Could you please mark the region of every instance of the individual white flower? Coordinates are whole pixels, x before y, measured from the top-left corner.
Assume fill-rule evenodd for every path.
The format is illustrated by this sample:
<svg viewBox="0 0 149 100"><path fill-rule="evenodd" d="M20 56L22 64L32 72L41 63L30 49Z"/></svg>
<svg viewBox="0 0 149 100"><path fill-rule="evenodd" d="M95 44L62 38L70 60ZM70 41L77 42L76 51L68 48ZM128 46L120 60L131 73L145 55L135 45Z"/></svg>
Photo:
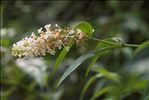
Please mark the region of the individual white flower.
<svg viewBox="0 0 149 100"><path fill-rule="evenodd" d="M83 35L85 34L81 33L80 32L79 39L81 39L85 36Z"/></svg>
<svg viewBox="0 0 149 100"><path fill-rule="evenodd" d="M46 39L44 40L48 39L49 35L48 34L44 34L46 35L43 35L43 39Z"/></svg>
<svg viewBox="0 0 149 100"><path fill-rule="evenodd" d="M33 33L35 32L32 32L31 37L35 38L37 36Z"/></svg>
<svg viewBox="0 0 149 100"><path fill-rule="evenodd" d="M59 25L57 24L55 24L56 27L61 29Z"/></svg>
<svg viewBox="0 0 149 100"><path fill-rule="evenodd" d="M74 30L70 30L69 34L72 35L70 34L74 34L75 31Z"/></svg>
<svg viewBox="0 0 149 100"><path fill-rule="evenodd" d="M55 24L55 27L59 28L54 30L58 31L56 32L61 32L62 30L62 28L57 24Z"/></svg>
<svg viewBox="0 0 149 100"><path fill-rule="evenodd" d="M83 38L85 34L83 32L82 33L80 29L77 29L77 31L76 35L78 38L79 39L83 39Z"/></svg>
<svg viewBox="0 0 149 100"><path fill-rule="evenodd" d="M52 24L48 24L43 27L48 31L50 29L51 25Z"/></svg>
<svg viewBox="0 0 149 100"><path fill-rule="evenodd" d="M51 31L48 31L44 32L48 35L53 33Z"/></svg>
<svg viewBox="0 0 149 100"><path fill-rule="evenodd" d="M25 42L26 41L22 40L18 42L17 41L16 46L22 47L20 46L23 46Z"/></svg>
<svg viewBox="0 0 149 100"><path fill-rule="evenodd" d="M38 33L41 33L42 31L42 26L39 30L38 28Z"/></svg>

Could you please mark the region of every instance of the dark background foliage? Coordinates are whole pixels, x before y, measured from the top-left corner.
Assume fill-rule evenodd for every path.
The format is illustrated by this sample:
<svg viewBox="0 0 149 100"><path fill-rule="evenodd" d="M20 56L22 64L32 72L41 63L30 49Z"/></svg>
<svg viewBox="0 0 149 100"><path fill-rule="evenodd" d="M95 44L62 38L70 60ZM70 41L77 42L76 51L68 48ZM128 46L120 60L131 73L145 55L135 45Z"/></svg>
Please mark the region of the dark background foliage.
<svg viewBox="0 0 149 100"><path fill-rule="evenodd" d="M86 45L77 46L73 46L57 72L51 80L47 79L47 83L44 87L37 84L36 79L35 80L23 71L16 62L17 59L11 56L10 52L12 44L16 42L22 38L30 35L33 30L37 34L37 29L49 23L54 24L58 24L62 27L67 26L72 26L76 23L83 21L87 21L92 24L92 25L95 30L93 36L100 39L109 38L120 36L127 43L136 44L140 44L145 41L149 39L149 0L125 0L121 1L117 0L109 0L101 1L103 0L73 1L60 1L56 0L51 1L45 0L41 1L35 0L5 0L1 2L1 66L1 96L2 100L67 100L78 100L82 91L83 87L87 81L95 72L90 72L89 76L85 77L85 72L90 60L85 62L80 66L78 70L72 73L63 83L60 87L56 89L56 84L58 80L64 71L76 58L85 53L94 50L96 45L95 41L87 41ZM97 64L104 67L111 72L116 72L123 76L123 81L127 83L130 87L129 88L141 80L149 78L148 76L149 70L149 58L148 49L143 50L142 52L134 56L134 48L125 48L123 49L118 49L114 50L110 53L102 56L102 58L97 61ZM132 92L129 91L127 95L123 97L123 100L143 100L142 98L146 96L147 92L144 93L144 90L140 89ZM51 70L56 59L59 53L59 52L54 56L48 55L43 58L44 64L48 67L44 73L40 73L39 75L46 73L46 76L49 77ZM99 80L92 85L87 92L84 99L87 100L91 97L98 83L104 83L103 80ZM97 99L102 100L106 97L104 95ZM41 79L39 83L44 83ZM125 84L120 87L125 88ZM134 74L139 74L137 73L142 73L137 76ZM28 69L31 68L27 65L26 65ZM136 70L138 72L132 72ZM33 77L39 77L38 75ZM131 78L134 76L135 78Z"/></svg>

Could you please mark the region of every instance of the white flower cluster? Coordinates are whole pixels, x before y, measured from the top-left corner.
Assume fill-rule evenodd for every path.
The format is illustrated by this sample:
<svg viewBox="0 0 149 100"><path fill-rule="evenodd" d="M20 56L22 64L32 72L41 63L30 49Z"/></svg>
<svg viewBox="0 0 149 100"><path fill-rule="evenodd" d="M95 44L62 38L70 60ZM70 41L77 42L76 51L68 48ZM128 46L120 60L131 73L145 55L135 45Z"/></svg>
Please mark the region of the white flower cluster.
<svg viewBox="0 0 149 100"><path fill-rule="evenodd" d="M56 24L53 28L50 23L49 25L44 25L44 29L42 28L38 29L39 36L36 36L33 32L32 35L29 37L27 37L21 40L14 44L13 45L11 53L13 56L24 57L44 56L45 56L47 52L53 55L55 54L57 49L61 49L63 46L67 46L71 41L74 42L76 42L78 44L85 40L86 36L87 38L86 34L85 34L78 29L70 29L67 27L63 29L62 29Z"/></svg>

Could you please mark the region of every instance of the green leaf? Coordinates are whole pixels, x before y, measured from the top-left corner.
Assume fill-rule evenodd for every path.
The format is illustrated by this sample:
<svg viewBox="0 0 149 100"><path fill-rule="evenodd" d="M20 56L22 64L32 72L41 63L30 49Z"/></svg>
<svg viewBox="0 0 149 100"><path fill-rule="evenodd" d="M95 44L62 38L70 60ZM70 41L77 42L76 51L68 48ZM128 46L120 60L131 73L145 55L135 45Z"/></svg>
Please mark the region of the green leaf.
<svg viewBox="0 0 149 100"><path fill-rule="evenodd" d="M93 58L87 69L86 73L86 77L90 71L98 59L103 55L109 52L109 50L106 50L104 51L93 57Z"/></svg>
<svg viewBox="0 0 149 100"><path fill-rule="evenodd" d="M66 77L72 72L83 62L93 56L94 56L94 53L92 52L87 54L86 54L82 56L81 56L71 64L62 76L60 80L61 81L59 81L57 86L59 86Z"/></svg>
<svg viewBox="0 0 149 100"><path fill-rule="evenodd" d="M80 100L83 100L83 97L85 93L89 87L94 81L96 78L102 77L102 75L100 74L98 74L94 76L89 79L85 85L81 94Z"/></svg>
<svg viewBox="0 0 149 100"><path fill-rule="evenodd" d="M88 67L86 72L86 76L87 76L89 72L99 58L103 55L108 53L109 51L110 50L106 50L104 51L99 53L98 55L94 56ZM104 42L99 42L96 47L95 50L97 50L107 47L111 46L111 47L115 45L115 44L112 45ZM110 42L113 43L118 43L112 38L106 38L108 39L104 39L104 41Z"/></svg>
<svg viewBox="0 0 149 100"><path fill-rule="evenodd" d="M81 56L72 63L68 68L67 70L66 68L66 70L60 79L60 80L57 85L57 87L61 84L66 77L68 77L68 75L72 72L82 63L86 60L101 52L105 50L115 48L115 46L113 47L107 47L100 49L100 50L89 53L86 54Z"/></svg>
<svg viewBox="0 0 149 100"><path fill-rule="evenodd" d="M59 67L59 66L65 57L66 55L69 51L69 50L73 44L72 42L69 46L65 46L61 52L60 53L57 59L56 58L56 62L52 71L51 76L52 78L53 76Z"/></svg>
<svg viewBox="0 0 149 100"><path fill-rule="evenodd" d="M135 55L139 53L139 52L145 48L149 47L149 41L147 41L143 43L136 49L135 54Z"/></svg>
<svg viewBox="0 0 149 100"><path fill-rule="evenodd" d="M89 36L91 36L94 31L91 25L87 22L83 22L79 23L77 26L76 25L74 29L79 29L83 32L87 34Z"/></svg>
<svg viewBox="0 0 149 100"><path fill-rule="evenodd" d="M86 72L86 76L88 76L88 74L90 71L92 67L93 67L97 60L100 56L101 54L97 55L92 58L92 60L89 65Z"/></svg>
<svg viewBox="0 0 149 100"><path fill-rule="evenodd" d="M120 76L116 73L107 71L107 70L101 67L98 67L94 68L94 70L95 71L102 75L108 79L109 79L119 84L120 84Z"/></svg>
<svg viewBox="0 0 149 100"><path fill-rule="evenodd" d="M105 93L109 91L111 88L110 86L106 87L105 87L100 90L93 95L90 100L94 100Z"/></svg>
<svg viewBox="0 0 149 100"><path fill-rule="evenodd" d="M120 46L115 45L117 46L111 46L113 47L109 46L111 47L106 47L96 51L89 53L86 54L81 56L72 63L68 68L67 70L66 68L66 70L60 79L60 80L57 85L57 87L61 84L66 77L68 77L69 73L70 75L72 71L73 72L77 67L78 69L78 66L86 60L96 55L101 52L109 49L117 48Z"/></svg>

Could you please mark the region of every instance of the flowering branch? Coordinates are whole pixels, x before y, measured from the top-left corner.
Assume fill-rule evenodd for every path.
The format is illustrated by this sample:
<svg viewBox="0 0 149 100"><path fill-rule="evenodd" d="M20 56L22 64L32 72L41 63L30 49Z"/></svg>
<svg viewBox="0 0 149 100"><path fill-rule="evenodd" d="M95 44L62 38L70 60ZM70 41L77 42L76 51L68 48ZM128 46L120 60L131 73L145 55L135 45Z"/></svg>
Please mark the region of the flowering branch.
<svg viewBox="0 0 149 100"><path fill-rule="evenodd" d="M86 34L79 29L71 29L67 27L63 28L65 29L60 28L57 24L55 26L51 26L51 24L47 25L45 25L43 29L43 28L38 29L39 36L36 36L33 32L32 35L29 37L27 37L21 40L14 44L13 45L11 54L15 56L22 57L26 57L41 56L45 56L47 52L53 55L55 54L57 49L60 49L65 46L70 45L68 44L72 41L77 44L79 44L83 42L87 36ZM46 31L42 31L44 30L45 30Z"/></svg>
<svg viewBox="0 0 149 100"><path fill-rule="evenodd" d="M123 47L137 47L140 45L126 44L121 41L119 42L112 42L104 40L98 39L91 37L91 36L94 31L89 23L85 22L84 22L80 24L73 29L67 27L63 28L63 29L56 24L55 26L51 26L51 24L45 25L44 28L42 28L38 29L39 36L36 35L32 32L31 36L23 39L14 44L13 45L11 53L13 56L22 57L29 57L40 56L44 56L48 53L51 53L49 54L54 55L55 54L57 49L61 49L62 47L69 46L70 43L74 43L79 44L83 43L85 40L90 39L100 42L106 43L108 44L115 45Z"/></svg>

